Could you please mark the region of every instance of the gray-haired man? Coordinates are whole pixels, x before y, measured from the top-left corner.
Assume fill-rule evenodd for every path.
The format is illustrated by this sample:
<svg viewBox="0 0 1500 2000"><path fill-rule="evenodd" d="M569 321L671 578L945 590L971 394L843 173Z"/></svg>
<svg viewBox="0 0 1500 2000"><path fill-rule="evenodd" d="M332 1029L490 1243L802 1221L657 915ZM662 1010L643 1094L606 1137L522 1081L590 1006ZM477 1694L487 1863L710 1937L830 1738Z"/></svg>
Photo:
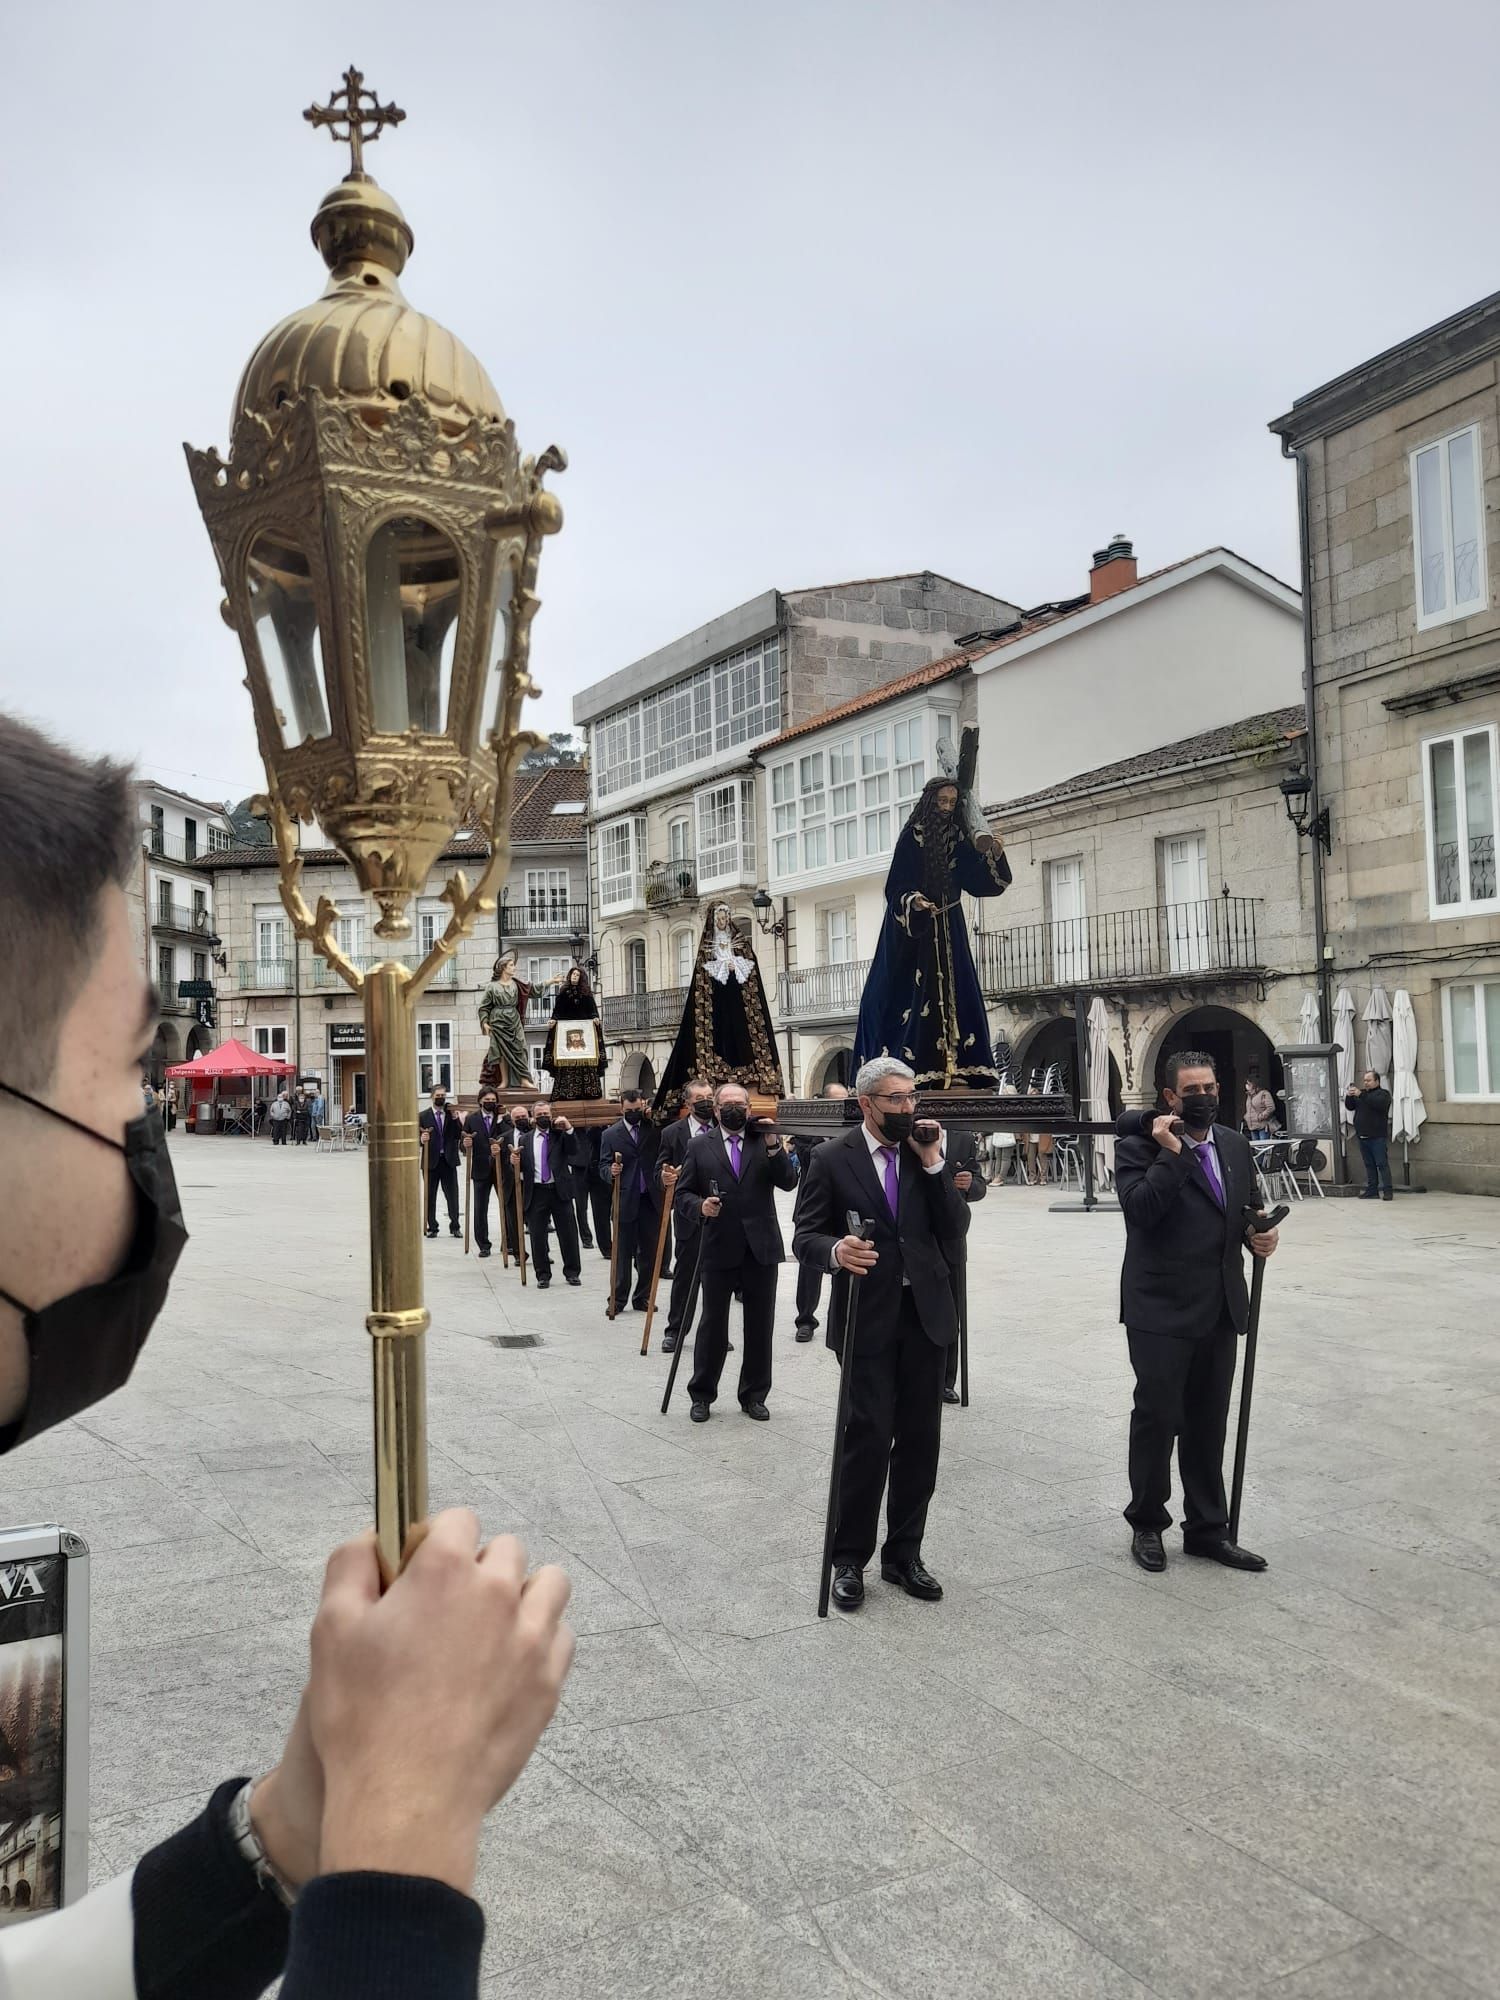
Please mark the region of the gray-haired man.
<svg viewBox="0 0 1500 2000"><path fill-rule="evenodd" d="M881 1553L881 1576L919 1599L938 1600L943 1590L920 1560L927 1509L937 1479L945 1352L957 1337L956 1310L943 1245L967 1234L970 1213L946 1162L941 1128L924 1144L913 1134L917 1083L910 1067L884 1056L865 1063L854 1081L864 1121L815 1149L801 1183L794 1220L794 1252L799 1262L834 1271L826 1341L841 1357L852 1272L863 1273L833 1558L832 1602L850 1612L864 1602L863 1569L875 1552L882 1491L887 1488L887 1533ZM869 1223L869 1241L848 1230L851 1211Z"/></svg>

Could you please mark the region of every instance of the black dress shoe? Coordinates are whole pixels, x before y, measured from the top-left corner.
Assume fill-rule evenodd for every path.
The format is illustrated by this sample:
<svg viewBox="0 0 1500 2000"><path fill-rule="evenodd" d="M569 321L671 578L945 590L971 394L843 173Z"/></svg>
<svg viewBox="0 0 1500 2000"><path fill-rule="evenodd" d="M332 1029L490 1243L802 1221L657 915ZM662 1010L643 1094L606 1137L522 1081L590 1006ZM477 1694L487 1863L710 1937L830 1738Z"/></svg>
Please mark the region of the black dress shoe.
<svg viewBox="0 0 1500 2000"><path fill-rule="evenodd" d="M1132 1535L1131 1556L1139 1566L1148 1572L1157 1573L1165 1570L1166 1560L1160 1531L1149 1529L1138 1529Z"/></svg>
<svg viewBox="0 0 1500 2000"><path fill-rule="evenodd" d="M1226 1537L1220 1537L1215 1539L1191 1542L1184 1538L1184 1554L1214 1561L1231 1568L1244 1571L1257 1572L1266 1570L1268 1566L1266 1559L1235 1544Z"/></svg>
<svg viewBox="0 0 1500 2000"><path fill-rule="evenodd" d="M581 1236L581 1246L586 1249L594 1247L594 1238L590 1235L586 1233Z"/></svg>
<svg viewBox="0 0 1500 2000"><path fill-rule="evenodd" d="M550 1276L548 1277L538 1277L535 1279L536 1289L548 1289L550 1285Z"/></svg>
<svg viewBox="0 0 1500 2000"><path fill-rule="evenodd" d="M434 1238L438 1235L438 1231L436 1227L424 1228L424 1235L429 1238Z"/></svg>
<svg viewBox="0 0 1500 2000"><path fill-rule="evenodd" d="M645 1312L648 1308L648 1302L645 1300L632 1300L631 1303L634 1310L638 1312Z"/></svg>
<svg viewBox="0 0 1500 2000"><path fill-rule="evenodd" d="M756 1421L769 1421L769 1412L764 1402L760 1401L747 1401L741 1406L745 1415Z"/></svg>
<svg viewBox="0 0 1500 2000"><path fill-rule="evenodd" d="M458 1238L462 1236L462 1230L456 1225L450 1225L449 1233L451 1237Z"/></svg>
<svg viewBox="0 0 1500 2000"><path fill-rule="evenodd" d="M1385 1201L1393 1201L1393 1191L1384 1191L1380 1198Z"/></svg>
<svg viewBox="0 0 1500 2000"><path fill-rule="evenodd" d="M709 1403L695 1400L691 1403L690 1414L691 1420L696 1423L705 1423L709 1420L711 1412Z"/></svg>
<svg viewBox="0 0 1500 2000"><path fill-rule="evenodd" d="M675 1352L678 1344L678 1334L671 1332L667 1332L663 1334L661 1345L661 1351L669 1354Z"/></svg>
<svg viewBox="0 0 1500 2000"><path fill-rule="evenodd" d="M924 1601L939 1601L943 1595L943 1588L925 1567L918 1557L897 1563L881 1562L881 1575L884 1580L896 1584L908 1594Z"/></svg>
<svg viewBox="0 0 1500 2000"><path fill-rule="evenodd" d="M955 1389L945 1386L942 1392L942 1402L949 1405L958 1405L962 1401L959 1392Z"/></svg>
<svg viewBox="0 0 1500 2000"><path fill-rule="evenodd" d="M1358 1195L1357 1199L1362 1200L1372 1200L1377 1198L1377 1190L1365 1190Z"/></svg>
<svg viewBox="0 0 1500 2000"><path fill-rule="evenodd" d="M491 1256L491 1248L488 1246L481 1246L478 1251L478 1257L485 1260Z"/></svg>
<svg viewBox="0 0 1500 2000"><path fill-rule="evenodd" d="M581 1278L577 1275L565 1273L565 1280L568 1285L575 1288L581 1285Z"/></svg>
<svg viewBox="0 0 1500 2000"><path fill-rule="evenodd" d="M795 1331L795 1340L799 1343L812 1342L816 1329L814 1325L806 1324L797 1324Z"/></svg>
<svg viewBox="0 0 1500 2000"><path fill-rule="evenodd" d="M831 1591L831 1599L836 1608L846 1612L851 1612L861 1607L866 1599L862 1570L852 1564L835 1565Z"/></svg>

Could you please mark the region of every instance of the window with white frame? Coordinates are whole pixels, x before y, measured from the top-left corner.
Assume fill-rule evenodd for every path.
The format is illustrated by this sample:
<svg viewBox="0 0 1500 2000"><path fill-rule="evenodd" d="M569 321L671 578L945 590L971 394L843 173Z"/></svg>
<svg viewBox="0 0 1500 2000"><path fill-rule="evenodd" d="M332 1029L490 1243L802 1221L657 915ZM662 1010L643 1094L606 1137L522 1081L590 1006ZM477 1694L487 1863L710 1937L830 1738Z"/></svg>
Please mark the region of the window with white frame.
<svg viewBox="0 0 1500 2000"><path fill-rule="evenodd" d="M448 1020L422 1020L416 1023L419 1094L426 1096L436 1087L452 1088L453 1023Z"/></svg>
<svg viewBox="0 0 1500 2000"><path fill-rule="evenodd" d="M234 845L234 839L229 829L210 822L207 827L207 845L209 853L227 850Z"/></svg>
<svg viewBox="0 0 1500 2000"><path fill-rule="evenodd" d="M772 820L772 853L773 871L777 876L797 873L798 857L796 776L795 759L771 767Z"/></svg>
<svg viewBox="0 0 1500 2000"><path fill-rule="evenodd" d="M826 866L828 858L828 797L825 753L819 750L771 767L773 819L773 872L779 877Z"/></svg>
<svg viewBox="0 0 1500 2000"><path fill-rule="evenodd" d="M856 956L855 933L855 912L852 904L840 907L827 909L824 919L825 943L825 959L828 964L848 964L854 962Z"/></svg>
<svg viewBox="0 0 1500 2000"><path fill-rule="evenodd" d="M1426 740L1422 745L1427 829L1430 908L1433 918L1455 917L1494 910L1498 903L1495 851L1497 808L1497 732L1495 724Z"/></svg>
<svg viewBox="0 0 1500 2000"><path fill-rule="evenodd" d="M255 1052L261 1056L287 1060L289 1028L284 1025L257 1025L253 1031Z"/></svg>
<svg viewBox="0 0 1500 2000"><path fill-rule="evenodd" d="M1447 1093L1450 1099L1500 1101L1500 980L1456 983L1443 988L1443 1004Z"/></svg>
<svg viewBox="0 0 1500 2000"><path fill-rule="evenodd" d="M774 635L743 648L599 719L591 728L595 797L602 800L669 775L708 764L715 756L775 734L780 726L780 639Z"/></svg>
<svg viewBox="0 0 1500 2000"><path fill-rule="evenodd" d="M673 942L673 953L675 968L675 983L679 986L686 986L691 982L694 966L696 940L693 933L685 929L676 933Z"/></svg>
<svg viewBox="0 0 1500 2000"><path fill-rule="evenodd" d="M176 992L175 949L172 945L157 944L156 986L163 1002L175 1002L178 997Z"/></svg>
<svg viewBox="0 0 1500 2000"><path fill-rule="evenodd" d="M637 937L626 941L624 949L625 977L625 991L635 994L644 994L648 991L646 944L643 938Z"/></svg>
<svg viewBox="0 0 1500 2000"><path fill-rule="evenodd" d="M527 962L526 983L535 988L542 988L552 981L564 977L573 964L572 956L565 954L554 954L548 955L534 954L529 956Z"/></svg>
<svg viewBox="0 0 1500 2000"><path fill-rule="evenodd" d="M1424 628L1451 621L1484 608L1487 600L1480 426L1473 425L1411 453L1411 487L1418 626Z"/></svg>
<svg viewBox="0 0 1500 2000"><path fill-rule="evenodd" d="M733 779L695 793L695 803L699 890L748 880L755 872L754 794L752 780Z"/></svg>
<svg viewBox="0 0 1500 2000"><path fill-rule="evenodd" d="M525 889L529 922L533 928L544 927L566 929L569 920L570 880L568 869L546 868L532 868L525 871Z"/></svg>
<svg viewBox="0 0 1500 2000"><path fill-rule="evenodd" d="M435 899L423 899L418 905L415 915L415 933L416 953L419 958L424 958L445 929L449 913L447 906Z"/></svg>
<svg viewBox="0 0 1500 2000"><path fill-rule="evenodd" d="M824 866L827 861L827 795L825 787L825 757L821 751L801 756L798 761L799 787L799 806L801 826L801 865L805 871Z"/></svg>
<svg viewBox="0 0 1500 2000"><path fill-rule="evenodd" d="M897 800L908 804L914 801L922 790L925 778L924 741L924 718L919 714L896 722L892 726Z"/></svg>
<svg viewBox="0 0 1500 2000"><path fill-rule="evenodd" d="M681 869L692 869L694 854L691 817L684 815L678 815L669 820L667 828L668 838L668 856L674 878Z"/></svg>
<svg viewBox="0 0 1500 2000"><path fill-rule="evenodd" d="M358 965L365 955L366 913L364 906L342 906L336 919L334 927L335 938L339 951Z"/></svg>
<svg viewBox="0 0 1500 2000"><path fill-rule="evenodd" d="M855 743L852 737L829 749L830 824L834 862L855 859L859 853L857 810L857 772Z"/></svg>
<svg viewBox="0 0 1500 2000"><path fill-rule="evenodd" d="M638 905L643 893L645 830L644 821L637 817L627 817L604 824L598 831L598 859L601 914L630 909Z"/></svg>
<svg viewBox="0 0 1500 2000"><path fill-rule="evenodd" d="M882 853L891 846L891 780L888 727L881 727L861 734L859 741L859 761L864 853L868 857Z"/></svg>

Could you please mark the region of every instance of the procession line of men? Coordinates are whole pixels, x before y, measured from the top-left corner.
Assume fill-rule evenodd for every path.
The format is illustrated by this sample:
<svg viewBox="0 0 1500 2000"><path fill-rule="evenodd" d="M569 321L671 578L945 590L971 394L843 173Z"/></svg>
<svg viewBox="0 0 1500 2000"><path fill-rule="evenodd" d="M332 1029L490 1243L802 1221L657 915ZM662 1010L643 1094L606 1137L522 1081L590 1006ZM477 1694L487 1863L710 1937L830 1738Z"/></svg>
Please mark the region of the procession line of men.
<svg viewBox="0 0 1500 2000"><path fill-rule="evenodd" d="M743 1086L689 1081L683 1116L658 1133L640 1091L622 1092L622 1116L593 1141L544 1100L504 1118L491 1091L460 1128L441 1091L420 1118L429 1160L427 1235L437 1235L436 1198L441 1189L457 1235L457 1157L467 1149L473 1162L480 1256L489 1255L488 1191L519 1173L538 1285L551 1282L550 1236L556 1235L566 1282L577 1286L586 1203L598 1183L594 1239L608 1255L609 1198L619 1195L613 1310L646 1310L666 1203L678 1242L662 1348L670 1353L686 1335L699 1289L689 1403L693 1423L710 1421L727 1359L732 1304L742 1304L743 1344L735 1395L747 1418L768 1422L777 1277L786 1253L774 1197L796 1190L792 1250L798 1266L796 1339L815 1332L823 1276L831 1278L826 1343L841 1360L854 1282L860 1295L834 1547L833 1604L848 1612L864 1603L864 1573L879 1545L881 1576L917 1598L935 1602L944 1593L921 1559L927 1512L936 1486L943 1402L954 1402L970 1207L987 1193L973 1137L916 1125L917 1081L906 1063L879 1056L855 1078L861 1121L822 1141L796 1140L796 1158L772 1119L753 1119ZM1172 1448L1177 1449L1184 1504L1184 1552L1239 1570L1264 1570L1265 1560L1230 1541L1222 1462L1237 1343L1249 1313L1242 1253L1272 1255L1277 1235L1253 1222L1254 1169L1244 1137L1221 1124L1212 1059L1190 1051L1168 1058L1161 1115L1121 1119L1115 1178L1127 1231L1120 1309L1136 1384L1129 1439L1131 1556L1145 1571L1162 1571ZM501 1211L512 1229L514 1183Z"/></svg>

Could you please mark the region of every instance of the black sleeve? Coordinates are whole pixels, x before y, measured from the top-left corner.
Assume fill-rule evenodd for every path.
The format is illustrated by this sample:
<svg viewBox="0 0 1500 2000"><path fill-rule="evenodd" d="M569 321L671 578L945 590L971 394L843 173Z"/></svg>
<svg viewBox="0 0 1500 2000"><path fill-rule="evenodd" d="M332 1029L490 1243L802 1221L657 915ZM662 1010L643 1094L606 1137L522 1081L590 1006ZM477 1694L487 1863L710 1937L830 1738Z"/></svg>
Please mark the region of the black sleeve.
<svg viewBox="0 0 1500 2000"><path fill-rule="evenodd" d="M485 1926L481 1909L472 1899L433 1879L376 1873L346 1873L315 1878L302 1892L292 1913L291 1936L280 2000L475 2000Z"/></svg>
<svg viewBox="0 0 1500 2000"><path fill-rule="evenodd" d="M260 1886L235 1845L228 1827L229 1805L246 1781L239 1777L219 1786L198 1818L142 1857L132 1877L131 1897L134 1926L134 1977L139 2000L255 2000L282 1970L288 1948L289 1914L274 1894Z"/></svg>
<svg viewBox="0 0 1500 2000"><path fill-rule="evenodd" d="M699 1159L692 1146L688 1147L674 1191L674 1208L680 1220L692 1224L701 1221L702 1202L706 1191L702 1174L699 1170Z"/></svg>
<svg viewBox="0 0 1500 2000"><path fill-rule="evenodd" d="M1182 1144L1175 1156L1144 1137L1116 1140L1115 1173L1116 1192L1128 1226L1151 1229L1157 1226L1178 1198L1193 1167L1193 1154Z"/></svg>
<svg viewBox="0 0 1500 2000"><path fill-rule="evenodd" d="M831 1156L827 1147L819 1147L810 1158L799 1185L793 1220L793 1255L799 1263L808 1264L823 1272L830 1268L835 1243L847 1232L835 1209L832 1186Z"/></svg>

